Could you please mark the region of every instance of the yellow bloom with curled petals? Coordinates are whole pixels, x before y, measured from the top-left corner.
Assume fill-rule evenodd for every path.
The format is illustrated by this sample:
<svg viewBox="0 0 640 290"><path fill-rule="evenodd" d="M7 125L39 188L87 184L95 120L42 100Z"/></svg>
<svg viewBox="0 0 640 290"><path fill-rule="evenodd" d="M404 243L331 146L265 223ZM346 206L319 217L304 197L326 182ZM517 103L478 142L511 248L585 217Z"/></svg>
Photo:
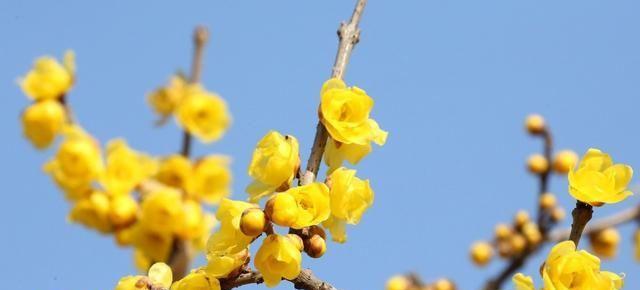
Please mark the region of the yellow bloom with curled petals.
<svg viewBox="0 0 640 290"><path fill-rule="evenodd" d="M633 175L633 171L630 166L623 164L613 164L611 157L607 154L597 149L590 148L578 165L570 170L568 178L569 182L569 191L572 196L578 200L592 205L597 206L607 203L616 203L622 201L633 193L626 189Z"/></svg>
<svg viewBox="0 0 640 290"><path fill-rule="evenodd" d="M240 228L240 222L242 214L246 209L258 207L257 205L245 202L231 200L224 198L221 202L216 213L216 217L219 221L221 226L218 231L211 236L207 243L207 257L208 263L204 270L213 277L220 278L225 277L234 270L243 265L248 257L248 246L253 238L243 234Z"/></svg>
<svg viewBox="0 0 640 290"><path fill-rule="evenodd" d="M37 149L43 149L51 145L57 136L62 132L66 119L66 115L64 107L57 101L53 100L43 100L35 103L29 106L22 114L23 134Z"/></svg>
<svg viewBox="0 0 640 290"><path fill-rule="evenodd" d="M232 176L229 167L230 160L227 156L215 155L209 155L197 161L194 166L190 177L187 184L187 190L190 196L203 201L209 204L216 204L220 202L222 198L226 197L230 194L231 188Z"/></svg>
<svg viewBox="0 0 640 290"><path fill-rule="evenodd" d="M332 172L336 169L342 166L342 165L345 160L354 165L358 163L367 155L373 150L370 144L365 145L351 144L347 144L341 143L332 139L328 139L325 151L324 158L325 162L329 167L328 173Z"/></svg>
<svg viewBox="0 0 640 290"><path fill-rule="evenodd" d="M113 229L109 219L110 203L109 197L103 192L95 191L88 196L88 197L78 200L74 205L69 214L69 220L73 222L81 224L87 227L95 229L103 233L109 232Z"/></svg>
<svg viewBox="0 0 640 290"><path fill-rule="evenodd" d="M213 142L221 138L231 123L231 118L224 100L218 96L212 93L206 91L202 88L195 88L189 90L183 101L181 101L176 110L176 115L178 123L182 127L205 143Z"/></svg>
<svg viewBox="0 0 640 290"><path fill-rule="evenodd" d="M522 273L517 273L512 279L515 285L516 289L517 290L535 290L534 282L533 281L532 277L523 275Z"/></svg>
<svg viewBox="0 0 640 290"><path fill-rule="evenodd" d="M127 144L125 140L121 139L116 139L109 142L106 147L106 167L101 179L101 183L110 194L119 195L128 194L141 182L150 176L155 173L157 166L156 162L149 156L133 150Z"/></svg>
<svg viewBox="0 0 640 290"><path fill-rule="evenodd" d="M184 240L191 240L195 238L201 234L201 229L203 221L206 218L205 213L202 207L199 202L192 200L188 199L184 201L183 209L181 216L181 221L180 225L176 230L176 235Z"/></svg>
<svg viewBox="0 0 640 290"><path fill-rule="evenodd" d="M347 87L345 83L339 79L333 78L324 83L321 92L321 99L320 112L321 120L327 130L333 139L341 143L348 144L369 145L371 141L381 146L386 142L387 132L380 129L376 121L369 118L374 102L372 98L366 94L365 90L355 87Z"/></svg>
<svg viewBox="0 0 640 290"><path fill-rule="evenodd" d="M263 275L264 281L267 287L276 287L283 278L291 280L297 277L301 270L301 253L293 241L286 237L275 234L272 234L264 239L263 243L256 254L254 263L257 270Z"/></svg>
<svg viewBox="0 0 640 290"><path fill-rule="evenodd" d="M139 269L144 269L145 264L147 264L151 261L168 261L174 239L171 233L158 232L152 228L149 228L138 223L135 223L131 229L131 238L135 251L134 250L136 265L140 265Z"/></svg>
<svg viewBox="0 0 640 290"><path fill-rule="evenodd" d="M338 243L344 243L347 241L346 224L345 220L337 218L335 216L331 216L326 220L322 224L325 228L329 230L332 240Z"/></svg>
<svg viewBox="0 0 640 290"><path fill-rule="evenodd" d="M350 224L358 224L363 214L373 203L374 197L374 193L371 188L368 180L362 180L356 176L356 171L341 167L334 171L329 177L328 182L330 190L331 210L332 215L345 221Z"/></svg>
<svg viewBox="0 0 640 290"><path fill-rule="evenodd" d="M33 68L24 78L20 80L20 85L24 93L28 96L37 101L51 99L58 99L68 92L72 86L74 81L75 67L74 53L71 51L66 51L62 65L54 58L46 56L38 58L34 64Z"/></svg>
<svg viewBox="0 0 640 290"><path fill-rule="evenodd" d="M248 169L248 174L255 180L247 187L246 191L250 196L249 200L253 202L259 201L260 198L276 191L280 188L288 189L300 165L299 146L297 139L289 135L284 136L278 132L274 131L270 131L259 141L253 153L252 159Z"/></svg>
<svg viewBox="0 0 640 290"><path fill-rule="evenodd" d="M611 290L618 290L623 288L623 279L620 275L610 272L600 270L600 259L583 250L577 251L573 241L565 241L559 243L552 248L541 270L544 284L543 290L556 290L565 289L569 290L578 289ZM535 288L532 279L521 274L516 274L513 279L516 284L518 290L530 290Z"/></svg>
<svg viewBox="0 0 640 290"><path fill-rule="evenodd" d="M190 159L180 154L173 154L161 160L156 175L156 179L163 184L176 188L182 189L186 189L189 177L192 173L192 165Z"/></svg>
<svg viewBox="0 0 640 290"><path fill-rule="evenodd" d="M207 274L205 271L199 269L193 271L187 275L183 278L173 283L170 290L220 290L220 284L218 279Z"/></svg>
<svg viewBox="0 0 640 290"><path fill-rule="evenodd" d="M74 200L82 197L86 197L91 191L91 184L98 179L103 169L103 165L99 146L94 139L79 128L75 127L71 127L66 134L65 140L61 144L53 159L43 166L45 171L50 174L59 187L65 191L67 198Z"/></svg>
<svg viewBox="0 0 640 290"><path fill-rule="evenodd" d="M319 224L328 219L331 213L330 205L329 188L323 183L315 182L310 184L292 188L284 192L276 194L272 199L271 208L267 209L268 214L274 223L279 225L298 229Z"/></svg>
<svg viewBox="0 0 640 290"><path fill-rule="evenodd" d="M130 225L136 220L138 209L138 204L136 200L130 195L120 195L118 196L112 196L110 201L109 219L112 224L116 227L125 227Z"/></svg>
<svg viewBox="0 0 640 290"><path fill-rule="evenodd" d="M183 101L190 86L184 76L180 75L173 75L171 78L167 86L161 87L155 90L155 91L148 95L147 100L152 109L164 119L174 113L179 104Z"/></svg>
<svg viewBox="0 0 640 290"><path fill-rule="evenodd" d="M141 279L145 277L141 275L137 275L135 276L127 276L120 279L114 290L139 290L141 289L136 286Z"/></svg>
<svg viewBox="0 0 640 290"><path fill-rule="evenodd" d="M144 199L142 200L141 207L140 225L144 227L148 231L154 232L160 234L170 234L179 230L182 225L182 220L184 208L181 194L176 190L166 187L168 188L160 188L145 195Z"/></svg>

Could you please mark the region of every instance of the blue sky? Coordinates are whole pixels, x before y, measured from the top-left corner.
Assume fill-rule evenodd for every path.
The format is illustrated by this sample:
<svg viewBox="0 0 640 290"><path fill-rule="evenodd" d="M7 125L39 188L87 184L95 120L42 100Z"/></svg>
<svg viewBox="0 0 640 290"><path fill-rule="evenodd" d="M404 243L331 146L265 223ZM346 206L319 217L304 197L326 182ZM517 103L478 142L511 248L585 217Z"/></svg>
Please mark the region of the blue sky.
<svg viewBox="0 0 640 290"><path fill-rule="evenodd" d="M362 177L371 178L377 201L358 226L349 229L349 242L344 245L330 244L327 254L320 260L304 259L304 264L341 289L382 289L389 275L413 270L429 280L444 276L451 277L464 289L479 289L482 283L503 265L498 260L485 269L474 268L467 259L467 249L474 240L489 238L496 222L508 221L517 209L534 209L537 181L523 170L526 157L541 148L540 142L523 133L523 118L532 111L546 115L559 149L571 148L582 153L593 145L613 154L615 160L640 167L638 124L640 62L639 1L471 1L382 1L370 0L361 24L362 35L346 74L346 82L365 88L376 101L372 115L389 134L389 142L356 167ZM41 168L53 151L36 152L22 137L18 114L28 103L14 81L27 71L35 57L46 54L61 56L68 47L77 51L78 83L69 97L80 122L102 141L124 136L133 147L158 155L177 151L180 134L173 123L160 129L152 128L154 117L145 103L145 94L164 82L177 69L189 70L192 49L190 36L195 25L204 24L211 29L211 41L205 56L203 84L227 100L235 122L223 140L210 146L195 145L195 154L222 153L233 156L234 198L245 199L244 188L249 181L245 171L256 141L271 128L298 137L305 159L313 138L320 85L329 76L337 44L335 32L339 22L350 17L354 1L103 1L0 1L0 130L3 134L0 153L4 206L0 213L3 285L8 289L112 289L119 277L134 272L128 249L117 248L112 239L65 222L69 206ZM605 262L603 268L627 274L627 289L640 289L640 264L632 260L631 234L637 224L622 227L623 242L618 259ZM554 176L551 187L567 208L573 204L566 191L566 179ZM595 218L639 203L637 195L621 204L596 209ZM535 275L543 257L537 257L523 271ZM291 289L286 283L278 289Z"/></svg>

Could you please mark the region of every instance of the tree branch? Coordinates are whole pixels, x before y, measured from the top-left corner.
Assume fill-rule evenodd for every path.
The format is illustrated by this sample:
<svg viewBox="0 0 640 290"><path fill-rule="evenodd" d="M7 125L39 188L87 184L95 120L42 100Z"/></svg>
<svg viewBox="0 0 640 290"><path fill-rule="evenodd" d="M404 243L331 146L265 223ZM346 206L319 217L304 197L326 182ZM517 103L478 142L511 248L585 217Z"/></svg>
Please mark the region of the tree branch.
<svg viewBox="0 0 640 290"><path fill-rule="evenodd" d="M352 52L355 46L359 42L360 32L358 26L367 2L367 0L358 0L350 20L348 23L342 22L338 30L339 43L335 61L332 71L332 78L342 79L346 70ZM307 163L306 171L299 180L299 184L305 185L313 182L317 176L329 135L321 120L317 125L314 141Z"/></svg>
<svg viewBox="0 0 640 290"><path fill-rule="evenodd" d="M630 208L593 222L587 226L584 230L583 234L589 234L603 230L607 228L613 227L627 223L635 220L640 219L640 205ZM550 233L548 237L548 241L554 242L558 242L568 240L570 236L571 231L570 227L566 229L560 229Z"/></svg>
<svg viewBox="0 0 640 290"><path fill-rule="evenodd" d="M311 290L338 290L328 283L321 280L314 275L310 269L303 269L296 278L288 281L292 283L296 289ZM252 284L260 284L264 282L261 274L254 270L247 270L234 279L224 279L220 280L221 290L228 290L245 285Z"/></svg>

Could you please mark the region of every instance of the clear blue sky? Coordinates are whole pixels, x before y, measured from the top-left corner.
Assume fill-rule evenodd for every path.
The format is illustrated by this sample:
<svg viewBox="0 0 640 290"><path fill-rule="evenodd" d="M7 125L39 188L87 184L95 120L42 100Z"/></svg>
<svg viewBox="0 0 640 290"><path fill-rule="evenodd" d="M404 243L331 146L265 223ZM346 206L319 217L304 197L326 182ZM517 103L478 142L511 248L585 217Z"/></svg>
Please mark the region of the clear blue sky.
<svg viewBox="0 0 640 290"><path fill-rule="evenodd" d="M350 241L344 245L330 244L327 255L316 262L306 258L304 264L341 289L382 289L387 278L397 272L414 271L429 280L444 276L453 277L463 289L479 289L481 284L502 265L498 262L478 271L467 259L467 250L472 241L489 237L495 223L509 220L517 208L534 209L536 180L524 171L525 158L542 146L523 132L522 121L530 111L544 114L551 125L559 148L572 148L582 153L591 145L610 152L616 160L640 167L640 140L638 136L640 96L640 2L631 0L607 1L441 1L370 1L362 21L362 39L355 51L346 76L347 82L364 88L377 100L372 114L390 134L387 145L378 149L357 167L360 176L371 178L377 201L358 227L350 228ZM177 68L188 69L192 53L191 34L196 23L209 26L212 40L206 52L203 81L209 89L219 92L228 102L235 122L223 140L211 146L196 145L197 155L216 152L232 155L235 178L233 198L245 199L244 188L249 181L245 173L255 142L271 128L297 136L305 156L313 138L319 87L329 75L336 48L336 29L340 21L350 17L354 1L102 1L4 1L0 2L0 130L3 134L0 150L3 208L0 212L3 288L19 290L112 289L119 277L134 272L129 249L118 249L111 239L65 222L69 206L40 167L53 152L36 152L22 137L18 115L28 102L14 82L27 71L35 57L45 54L60 56L68 47L77 51L78 82L69 99L82 123L102 141L121 136L127 138L133 147L156 154L168 154L178 149L180 134L173 123L159 130L152 127L154 117L145 103L145 94L165 81ZM631 232L637 225L623 227L623 245L617 260L603 263L606 269L627 273L627 289L640 289L640 265L632 259ZM572 206L564 178L554 177L551 185L566 207ZM597 209L596 217L639 203L637 195L622 204ZM542 257L538 257L524 271L535 275Z"/></svg>

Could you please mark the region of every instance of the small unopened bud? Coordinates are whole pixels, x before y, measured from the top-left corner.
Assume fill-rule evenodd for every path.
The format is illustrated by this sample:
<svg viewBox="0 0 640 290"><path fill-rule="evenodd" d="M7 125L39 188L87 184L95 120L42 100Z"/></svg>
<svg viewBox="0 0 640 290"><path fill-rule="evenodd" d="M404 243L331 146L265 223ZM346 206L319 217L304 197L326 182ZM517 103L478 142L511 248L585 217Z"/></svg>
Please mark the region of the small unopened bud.
<svg viewBox="0 0 640 290"><path fill-rule="evenodd" d="M563 220L566 216L566 213L564 209L560 207L555 207L551 213L551 217L554 222L558 222Z"/></svg>
<svg viewBox="0 0 640 290"><path fill-rule="evenodd" d="M311 225L308 230L309 236L318 235L319 235L324 239L326 240L326 234L325 230L321 227L316 225Z"/></svg>
<svg viewBox="0 0 640 290"><path fill-rule="evenodd" d="M611 258L615 257L620 241L620 235L616 228L611 227L600 231L595 232L589 235L590 240L592 249L595 254L601 257L606 258Z"/></svg>
<svg viewBox="0 0 640 290"><path fill-rule="evenodd" d="M266 220L264 212L258 208L249 208L244 211L241 216L240 224L240 228L243 233L248 236L253 237L260 235L264 231L266 224Z"/></svg>
<svg viewBox="0 0 640 290"><path fill-rule="evenodd" d="M553 162L553 168L557 173L561 174L565 174L569 172L573 166L577 163L578 159L578 155L574 152L570 150L562 150L555 155Z"/></svg>
<svg viewBox="0 0 640 290"><path fill-rule="evenodd" d="M554 208L556 206L557 202L556 196L552 193L549 192L545 193L540 196L539 203L540 207L546 210L550 210Z"/></svg>
<svg viewBox="0 0 640 290"><path fill-rule="evenodd" d="M514 217L514 225L519 228L525 225L526 223L530 221L530 218L528 212L524 210L519 210Z"/></svg>
<svg viewBox="0 0 640 290"><path fill-rule="evenodd" d="M540 115L536 114L532 114L532 115L527 116L525 123L526 130L531 134L535 135L540 134L545 131L545 122L544 118Z"/></svg>
<svg viewBox="0 0 640 290"><path fill-rule="evenodd" d="M532 222L528 222L530 223L527 223L523 226L522 231L526 239L529 243L529 244L536 245L542 241L542 237L541 233L537 224Z"/></svg>
<svg viewBox="0 0 640 290"><path fill-rule="evenodd" d="M485 242L476 242L471 246L470 255L471 259L473 263L479 266L483 266L487 264L491 259L493 255L493 249L489 243Z"/></svg>
<svg viewBox="0 0 640 290"><path fill-rule="evenodd" d="M318 258L322 256L326 251L326 243L324 239L319 235L313 235L312 237L304 241L304 250L307 254L309 256L313 258Z"/></svg>
<svg viewBox="0 0 640 290"><path fill-rule="evenodd" d="M530 172L536 174L541 174L547 172L549 169L549 162L543 155L539 154L534 154L529 157L529 158L527 162L527 167Z"/></svg>
<svg viewBox="0 0 640 290"><path fill-rule="evenodd" d="M494 232L495 234L496 239L501 240L507 239L508 238L512 235L512 231L511 227L506 224L501 223L501 224L496 225Z"/></svg>
<svg viewBox="0 0 640 290"><path fill-rule="evenodd" d="M296 234L287 234L286 237L288 238L295 244L299 251L303 251L304 247L303 241L301 237Z"/></svg>
<svg viewBox="0 0 640 290"><path fill-rule="evenodd" d="M512 236L509 242L510 242L510 246L513 253L517 255L523 252L527 244L526 238L519 234Z"/></svg>
<svg viewBox="0 0 640 290"><path fill-rule="evenodd" d="M264 212L265 212L267 218L278 225L287 227L292 225L298 217L297 210L297 203L294 197L289 194L285 193L279 193L275 195L266 203Z"/></svg>
<svg viewBox="0 0 640 290"><path fill-rule="evenodd" d="M442 278L443 279L438 279L433 285L433 289L436 290L456 290L456 286L455 285L451 280Z"/></svg>

